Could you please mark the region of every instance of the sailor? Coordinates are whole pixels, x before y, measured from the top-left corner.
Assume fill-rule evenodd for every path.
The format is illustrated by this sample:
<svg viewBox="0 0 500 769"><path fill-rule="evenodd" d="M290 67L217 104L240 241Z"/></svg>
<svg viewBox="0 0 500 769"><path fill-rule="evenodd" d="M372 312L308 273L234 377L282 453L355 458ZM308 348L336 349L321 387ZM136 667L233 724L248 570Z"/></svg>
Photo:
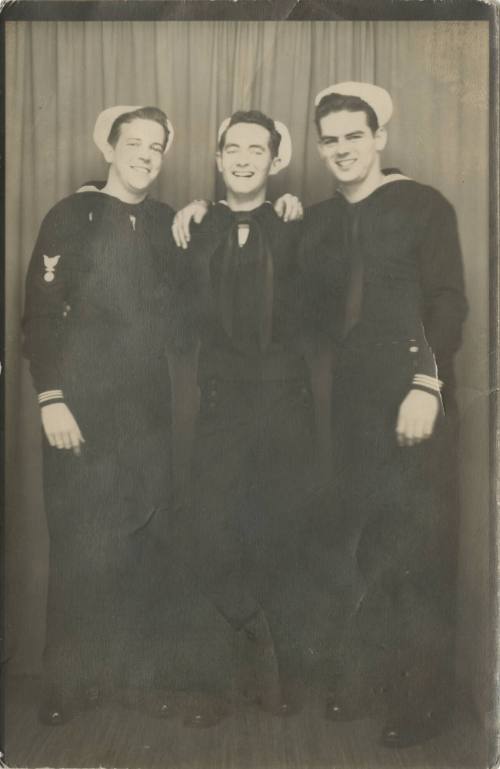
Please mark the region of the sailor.
<svg viewBox="0 0 500 769"><path fill-rule="evenodd" d="M105 110L97 117L93 137L110 168L104 188L87 187L55 204L43 221L28 269L24 321L24 348L38 396L43 428L44 497L50 537L50 556L46 646L44 654L45 687L39 714L43 723L57 725L66 722L81 708L98 702L102 691L118 684L154 689L160 676L153 664L153 645L165 643L154 623L159 616L157 586L165 581L153 564L168 561L166 553L154 551L157 538L144 536L154 525L163 531L168 525L169 504L172 496L170 375L167 352L182 348L182 318L173 310L171 267L175 247L168 233L174 210L148 196L175 134L164 112L155 107L117 106Z"/></svg>
<svg viewBox="0 0 500 769"><path fill-rule="evenodd" d="M266 199L268 180L288 165L291 157L291 139L286 126L256 110L236 112L220 124L216 162L225 187L225 199L209 206L201 225L194 222L184 230L183 212L180 217L180 230L189 237L185 258L186 284L198 287L200 314L199 355L195 368L202 398L194 444L192 518L192 561L202 587L235 633L240 649L253 645L253 658L260 671L258 691L252 692L266 709L285 715L298 703L292 694L297 692L303 661L299 626L293 627L292 616L300 613L297 560L306 520L305 499L314 441L314 414L305 355L300 343L299 274L297 247L301 222L283 222ZM225 713L218 691L207 691L207 720L215 721Z"/></svg>
<svg viewBox="0 0 500 769"><path fill-rule="evenodd" d="M462 260L454 208L436 189L412 180L396 169L383 170L381 160L393 107L389 92L371 83L347 82L328 87L316 96L315 116L320 154L338 187L333 197L306 210L303 260L307 264L303 321L310 335L320 340L327 376L333 372L332 421L335 462L334 513L319 526L325 544L329 538L335 563L346 565L352 557L352 580L360 575L363 586L345 615L344 642L339 652L340 678L327 706L328 717L334 720L364 715L371 704L381 707L373 692L386 692L388 715L381 739L385 746L403 747L427 739L443 727L451 688L454 586L452 543L457 529L452 453L455 440L453 358L460 346L467 307L464 292ZM330 568L330 579L339 579L339 572Z"/></svg>

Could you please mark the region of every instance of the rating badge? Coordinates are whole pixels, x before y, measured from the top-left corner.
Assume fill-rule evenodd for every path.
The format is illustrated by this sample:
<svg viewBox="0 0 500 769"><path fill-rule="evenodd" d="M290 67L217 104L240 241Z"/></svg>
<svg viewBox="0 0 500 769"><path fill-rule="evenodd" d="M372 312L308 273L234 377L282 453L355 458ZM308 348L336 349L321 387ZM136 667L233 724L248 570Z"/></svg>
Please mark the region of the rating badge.
<svg viewBox="0 0 500 769"><path fill-rule="evenodd" d="M61 255L56 255L51 257L44 254L43 257L45 272L43 277L45 281L49 283L53 281L55 277L55 269L57 265Z"/></svg>

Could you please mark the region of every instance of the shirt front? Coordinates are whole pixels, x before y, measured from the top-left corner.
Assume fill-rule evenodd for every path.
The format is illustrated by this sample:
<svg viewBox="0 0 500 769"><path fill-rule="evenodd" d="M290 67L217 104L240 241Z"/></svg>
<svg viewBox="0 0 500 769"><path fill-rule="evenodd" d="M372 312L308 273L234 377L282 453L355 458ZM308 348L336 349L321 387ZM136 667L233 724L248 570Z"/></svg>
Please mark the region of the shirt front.
<svg viewBox="0 0 500 769"><path fill-rule="evenodd" d="M338 344L373 344L381 342L416 340L423 351L427 346L445 366L460 346L462 325L467 309L464 291L462 259L454 210L441 194L432 188L407 179L398 178L382 185L361 201L352 204L340 193L306 211L306 233L302 258L309 275L306 297L305 320L312 330L328 336ZM424 375L431 375L431 357L421 361Z"/></svg>
<svg viewBox="0 0 500 769"><path fill-rule="evenodd" d="M189 255L197 261L199 273L205 273L206 299L208 318L201 331L201 351L200 378L216 376L235 379L288 378L294 370L297 377L303 374L303 364L298 349L299 325L298 299L299 285L299 274L297 262L297 248L300 226L285 224L278 218L270 204L266 203L250 212L234 212L226 205L220 203L213 206L202 225L194 229ZM248 228L248 236L241 237L241 231Z"/></svg>
<svg viewBox="0 0 500 769"><path fill-rule="evenodd" d="M27 277L25 310L23 322L25 334L24 352L29 359L35 386L44 402L62 399L66 387L91 392L96 387L103 389L139 376L146 366L162 355L170 336L168 316L171 249L169 228L174 212L167 206L151 199L132 205L95 190L75 194L58 203L45 218L34 249Z"/></svg>

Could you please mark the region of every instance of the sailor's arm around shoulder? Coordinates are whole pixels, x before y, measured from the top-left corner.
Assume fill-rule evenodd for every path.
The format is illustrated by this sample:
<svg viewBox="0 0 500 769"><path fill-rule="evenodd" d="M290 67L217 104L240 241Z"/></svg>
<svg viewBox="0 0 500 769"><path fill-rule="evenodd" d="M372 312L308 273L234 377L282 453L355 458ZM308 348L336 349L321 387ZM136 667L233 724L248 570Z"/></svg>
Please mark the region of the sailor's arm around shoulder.
<svg viewBox="0 0 500 769"><path fill-rule="evenodd" d="M172 226L172 232L176 245L184 250L188 248L191 237L191 224L201 224L213 204L211 201L203 199L196 199L178 211L174 219ZM286 193L277 199L274 205L274 209L279 218L286 222L300 220L303 216L303 207L299 198L289 193Z"/></svg>

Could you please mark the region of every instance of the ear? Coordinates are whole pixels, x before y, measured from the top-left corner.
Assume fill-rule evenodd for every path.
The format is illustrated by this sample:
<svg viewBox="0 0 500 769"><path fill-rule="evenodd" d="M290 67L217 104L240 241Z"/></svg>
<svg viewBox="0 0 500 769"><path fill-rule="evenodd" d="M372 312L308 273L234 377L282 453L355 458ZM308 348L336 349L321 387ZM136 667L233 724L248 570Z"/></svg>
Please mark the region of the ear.
<svg viewBox="0 0 500 769"><path fill-rule="evenodd" d="M106 144L102 151L105 159L107 163L111 163L113 159L114 155L114 147L113 147L108 143L106 143Z"/></svg>
<svg viewBox="0 0 500 769"><path fill-rule="evenodd" d="M388 137L385 127L383 127L378 129L375 135L375 146L377 151L382 151L385 147L387 143Z"/></svg>
<svg viewBox="0 0 500 769"><path fill-rule="evenodd" d="M274 175L278 173L281 169L282 165L282 159L278 156L274 157L271 163L269 171L269 175Z"/></svg>
<svg viewBox="0 0 500 769"><path fill-rule="evenodd" d="M219 151L217 151L216 154L216 161L217 167L219 172L222 173L222 153Z"/></svg>

